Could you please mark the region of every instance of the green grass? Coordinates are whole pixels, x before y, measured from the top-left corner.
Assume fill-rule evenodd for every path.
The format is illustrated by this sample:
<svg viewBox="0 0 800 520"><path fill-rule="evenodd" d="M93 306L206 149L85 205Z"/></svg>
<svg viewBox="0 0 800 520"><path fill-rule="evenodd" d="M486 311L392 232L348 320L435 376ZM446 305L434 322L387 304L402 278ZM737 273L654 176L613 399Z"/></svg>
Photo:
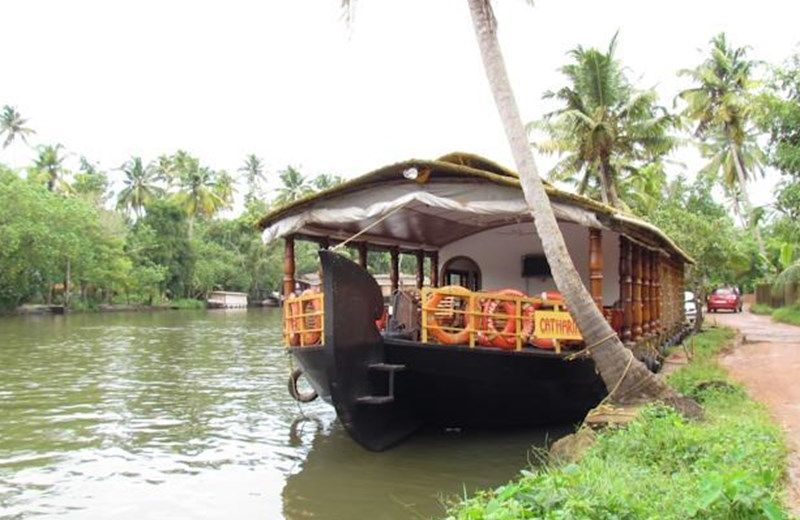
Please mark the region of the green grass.
<svg viewBox="0 0 800 520"><path fill-rule="evenodd" d="M788 307L782 307L774 310L771 317L776 321L800 326L800 304Z"/></svg>
<svg viewBox="0 0 800 520"><path fill-rule="evenodd" d="M775 311L772 307L765 304L757 303L750 306L750 312L754 314L761 315L770 315Z"/></svg>
<svg viewBox="0 0 800 520"><path fill-rule="evenodd" d="M559 519L657 519L716 518L724 519L787 518L783 504L786 450L780 429L770 420L763 406L748 398L742 388L733 384L699 385L710 380L725 381L727 376L714 359L734 334L728 329L712 328L693 338L694 357L691 364L669 377L670 384L701 401L707 416L703 421L687 421L671 409L660 405L648 405L629 427L605 430L579 462L563 466L546 466L523 471L519 479L493 490L481 492L452 505L447 518L461 520Z"/></svg>
<svg viewBox="0 0 800 520"><path fill-rule="evenodd" d="M202 309L206 308L206 304L204 301L195 299L177 299L169 302L169 307L175 309L180 309L184 310L189 309Z"/></svg>

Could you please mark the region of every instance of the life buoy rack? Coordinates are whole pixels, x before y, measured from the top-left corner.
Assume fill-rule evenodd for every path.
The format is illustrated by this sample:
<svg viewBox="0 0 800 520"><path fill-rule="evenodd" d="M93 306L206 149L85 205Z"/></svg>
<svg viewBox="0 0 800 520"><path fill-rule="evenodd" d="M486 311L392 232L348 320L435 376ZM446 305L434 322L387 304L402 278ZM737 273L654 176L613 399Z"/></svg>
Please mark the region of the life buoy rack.
<svg viewBox="0 0 800 520"><path fill-rule="evenodd" d="M539 348L551 350L556 348L557 342L559 340L544 338L532 338L530 342L533 345ZM555 291L547 291L541 293L542 300L548 302L554 302L559 304L563 304L563 299L560 293ZM540 303L535 305L535 309L541 308L542 304Z"/></svg>
<svg viewBox="0 0 800 520"><path fill-rule="evenodd" d="M318 294L319 291L312 289L307 289L301 293L300 297L290 297L285 304L288 305L289 315L288 323L289 329L288 334L288 341L291 346L306 346L318 344L321 338L322 318L322 301L318 298L302 300L303 296ZM307 315L313 313L313 315Z"/></svg>
<svg viewBox="0 0 800 520"><path fill-rule="evenodd" d="M461 286L447 286L440 288L439 292L434 293L428 301L423 303L427 309L426 324L428 331L438 342L448 345L468 344L470 337L470 317L472 310L472 304L471 291ZM440 306L445 298L460 298L467 301L465 318L463 327L451 327L440 322L442 316L437 316L440 312Z"/></svg>
<svg viewBox="0 0 800 520"><path fill-rule="evenodd" d="M483 304L482 311L483 316L478 337L479 344L509 350L515 349L517 344L516 337L516 305L514 301L490 298ZM521 341L525 343L533 332L535 307L531 304L525 304L522 310L522 330L520 331ZM523 293L514 289L504 289L494 293L502 296L525 297ZM505 324L502 329L498 331L497 321L505 319ZM497 318L495 314L503 314L509 318Z"/></svg>

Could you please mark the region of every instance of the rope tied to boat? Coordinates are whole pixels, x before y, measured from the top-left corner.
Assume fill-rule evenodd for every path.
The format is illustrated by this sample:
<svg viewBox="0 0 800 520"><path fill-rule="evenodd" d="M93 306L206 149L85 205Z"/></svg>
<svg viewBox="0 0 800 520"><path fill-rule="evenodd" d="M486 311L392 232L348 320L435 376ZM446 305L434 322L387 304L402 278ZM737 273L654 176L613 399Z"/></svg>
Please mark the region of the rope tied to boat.
<svg viewBox="0 0 800 520"><path fill-rule="evenodd" d="M617 332L613 332L608 335L577 352L566 357L567 360L570 361L574 360L583 355L590 355L592 350L593 349L603 344L609 340L617 336Z"/></svg>
<svg viewBox="0 0 800 520"><path fill-rule="evenodd" d="M331 251L334 251L340 248L344 247L350 242L354 240L362 235L388 218L392 215L405 207L410 201L408 201L390 211L386 214L381 217L358 232L336 245L331 248Z"/></svg>

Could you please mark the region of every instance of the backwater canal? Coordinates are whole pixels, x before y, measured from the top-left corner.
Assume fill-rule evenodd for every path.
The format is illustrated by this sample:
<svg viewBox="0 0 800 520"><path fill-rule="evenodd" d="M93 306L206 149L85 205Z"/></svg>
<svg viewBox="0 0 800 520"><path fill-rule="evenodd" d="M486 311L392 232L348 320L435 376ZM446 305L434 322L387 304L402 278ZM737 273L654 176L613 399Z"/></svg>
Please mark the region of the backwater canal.
<svg viewBox="0 0 800 520"><path fill-rule="evenodd" d="M530 448L566 433L568 427L505 432L424 432L386 453L369 453L352 442L337 422L332 408L319 400L299 407L287 394L286 383L290 361L280 345L280 311L269 309L240 311L178 311L0 318L0 519L52 517L67 519L304 519L394 519L442 517L442 499L506 482L535 459Z"/></svg>

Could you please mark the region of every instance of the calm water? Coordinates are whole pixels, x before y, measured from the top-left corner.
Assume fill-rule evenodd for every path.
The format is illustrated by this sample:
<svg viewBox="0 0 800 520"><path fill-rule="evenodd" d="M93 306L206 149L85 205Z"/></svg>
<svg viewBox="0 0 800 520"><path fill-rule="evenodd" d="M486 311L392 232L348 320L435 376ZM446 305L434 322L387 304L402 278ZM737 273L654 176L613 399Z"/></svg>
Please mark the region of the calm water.
<svg viewBox="0 0 800 520"><path fill-rule="evenodd" d="M269 519L425 518L442 514L441 498L505 482L527 464L531 444L541 444L548 433L540 430L511 432L426 432L388 453L368 453L349 439L335 419L332 409L320 401L299 407L286 393L289 360L279 345L279 313L273 310L239 311L138 313L8 318L0 319L0 518L25 518L39 515L86 519L256 518ZM551 437L565 433L563 429L549 432Z"/></svg>

